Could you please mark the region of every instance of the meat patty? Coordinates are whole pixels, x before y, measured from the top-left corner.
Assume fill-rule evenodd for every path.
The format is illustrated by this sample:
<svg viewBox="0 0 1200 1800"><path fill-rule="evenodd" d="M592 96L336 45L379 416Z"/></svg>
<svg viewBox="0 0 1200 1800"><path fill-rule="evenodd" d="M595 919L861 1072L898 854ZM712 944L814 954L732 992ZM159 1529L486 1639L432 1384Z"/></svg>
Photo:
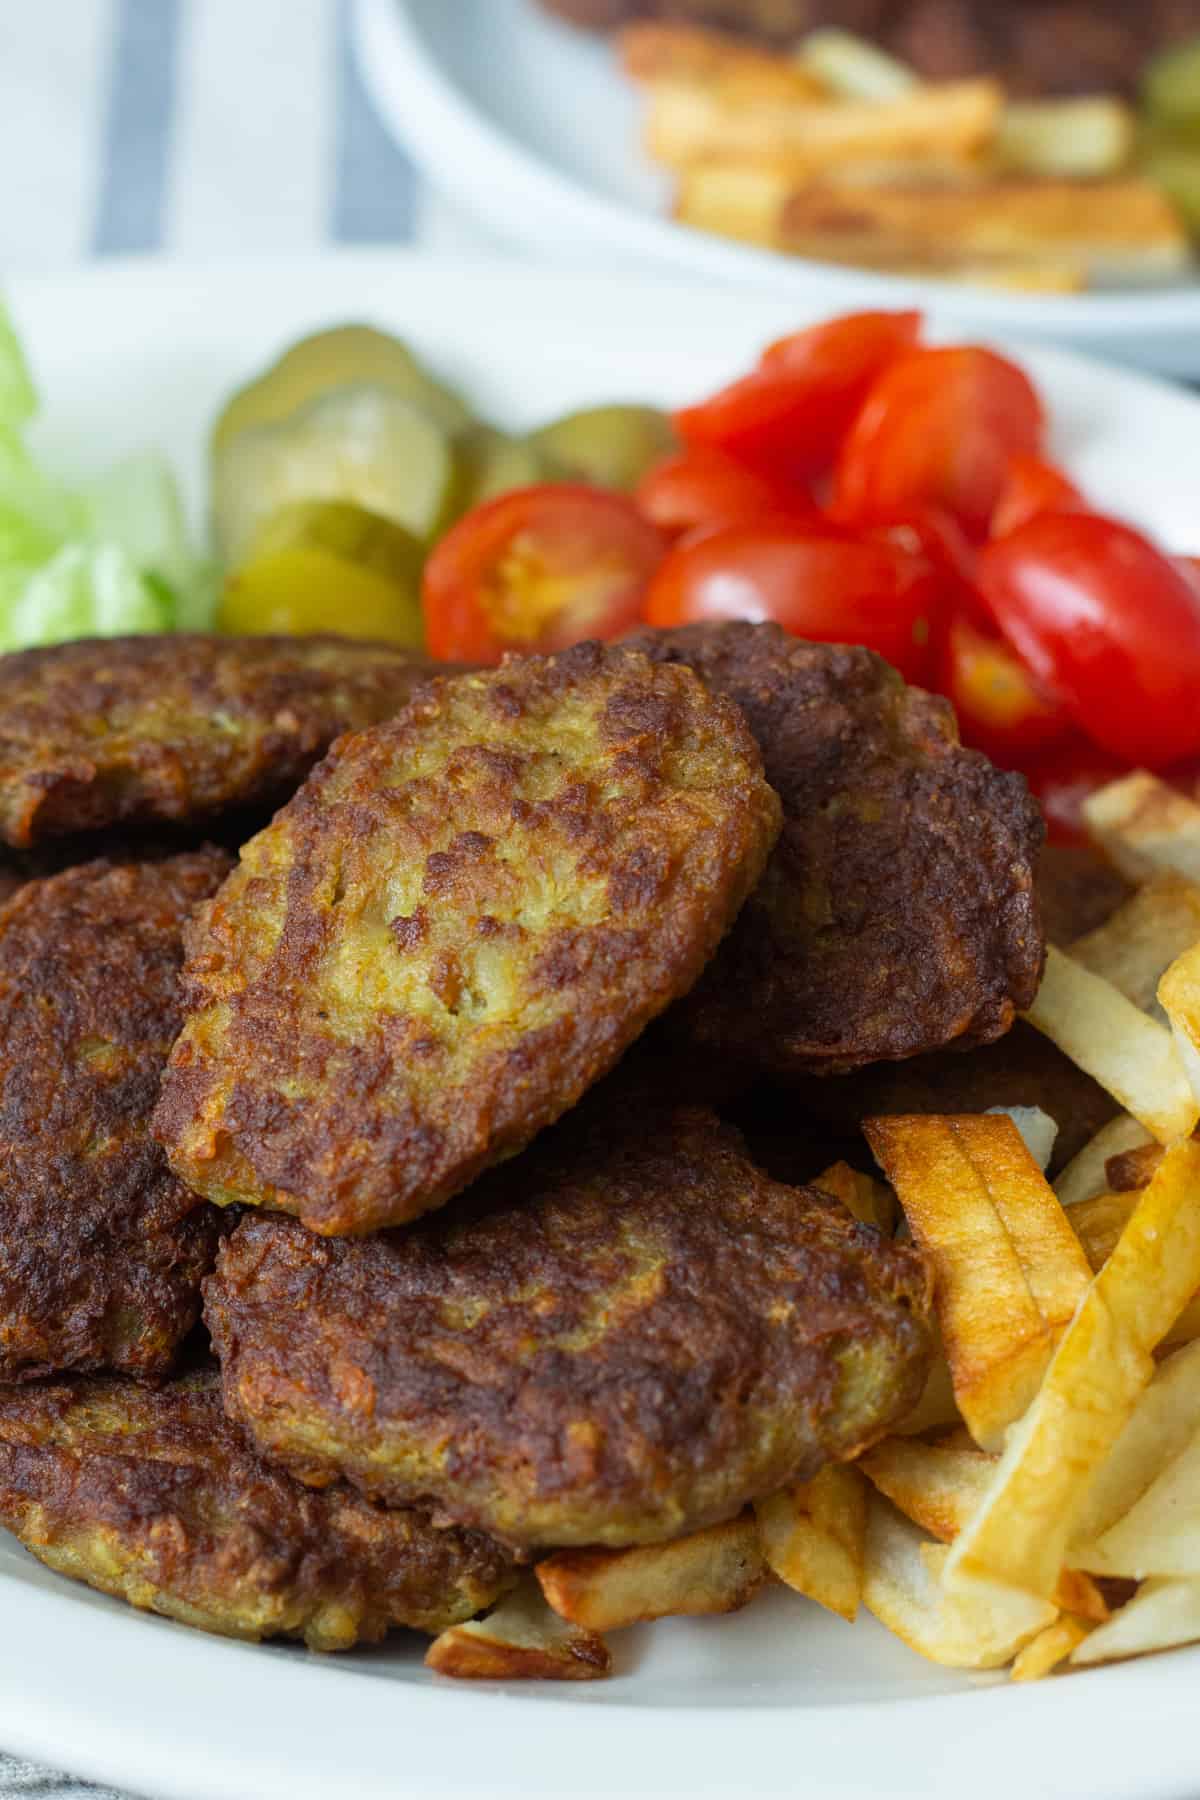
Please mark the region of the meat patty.
<svg viewBox="0 0 1200 1800"><path fill-rule="evenodd" d="M16 848L116 824L208 819L232 809L266 805L286 797L338 735L392 716L429 672L429 663L391 646L326 637L296 639L172 635L77 641L0 656L0 840Z"/></svg>
<svg viewBox="0 0 1200 1800"><path fill-rule="evenodd" d="M778 830L779 805L736 708L707 692L691 673L585 643L556 658L515 661L496 671L434 682L397 721L343 741L274 823L243 851L241 864L190 936L186 982L190 1014L169 1063L154 1126L180 1176L209 1198L292 1211L318 1233L359 1233L406 1221L438 1205L565 1112L669 1003L692 986L760 875Z"/></svg>
<svg viewBox="0 0 1200 1800"><path fill-rule="evenodd" d="M15 1380L57 1371L112 1368L144 1376L164 1374L199 1313L199 1282L211 1265L221 1220L174 1176L148 1130L162 1068L181 1019L178 985L184 923L196 906L214 892L230 866L225 853L210 849L155 862L121 865L100 860L24 884L0 913L0 1380Z"/></svg>
<svg viewBox="0 0 1200 1800"><path fill-rule="evenodd" d="M95 1378L0 1390L0 1522L47 1566L140 1607L209 1631L252 1640L278 1636L303 1638L313 1650L337 1650L380 1639L392 1626L409 1626L432 1634L473 1616L512 1584L512 1563L499 1546L478 1533L436 1529L418 1512L378 1509L340 1482L317 1494L260 1461L221 1412L219 1377L206 1370L153 1390L127 1380Z"/></svg>
<svg viewBox="0 0 1200 1800"><path fill-rule="evenodd" d="M437 1517L481 1528L517 1548L657 1543L736 1515L745 1504L870 1445L917 1403L929 1361L929 1284L919 1255L858 1224L828 1195L775 1185L748 1161L740 1137L703 1110L683 1109L654 1118L595 1098L574 1117L433 1220L362 1241L322 1240L282 1217L247 1216L225 1243L206 1289L205 1315L223 1366L226 1410L247 1428L263 1455L317 1484L338 1474L387 1504L434 1504Z"/></svg>
<svg viewBox="0 0 1200 1800"><path fill-rule="evenodd" d="M886 663L867 649L804 643L773 625L736 622L638 634L628 642L661 663L691 666L712 690L738 703L762 751L767 777L783 801L784 826L768 869L712 967L678 1016L680 1034L718 1056L733 1057L783 1080L808 1072L830 1073L1000 1037L1037 992L1045 949L1034 893L1034 867L1045 829L1022 776L998 772L981 754L961 748L950 705L906 684Z"/></svg>

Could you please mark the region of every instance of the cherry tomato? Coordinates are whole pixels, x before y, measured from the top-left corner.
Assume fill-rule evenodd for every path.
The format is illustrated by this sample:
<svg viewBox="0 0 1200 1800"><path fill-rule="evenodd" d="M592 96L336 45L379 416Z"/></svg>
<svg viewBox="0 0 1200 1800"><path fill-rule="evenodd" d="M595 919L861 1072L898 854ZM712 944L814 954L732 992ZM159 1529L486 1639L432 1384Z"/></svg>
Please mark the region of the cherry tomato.
<svg viewBox="0 0 1200 1800"><path fill-rule="evenodd" d="M765 352L758 369L699 404L681 410L675 417L676 429L687 444L717 447L755 467L806 479L828 467L878 373L917 342L921 321L917 313L874 313L838 319L779 341Z"/></svg>
<svg viewBox="0 0 1200 1800"><path fill-rule="evenodd" d="M513 491L471 510L440 540L425 565L422 594L428 647L434 658L497 663L506 651L552 651L587 637L615 638L638 623L645 586L664 555L663 539L627 497L582 485L543 485Z"/></svg>
<svg viewBox="0 0 1200 1800"><path fill-rule="evenodd" d="M986 547L980 556L980 588L997 624L1037 680L1066 707L1090 739L1125 762L1159 768L1200 751L1200 581L1130 527L1097 515L1046 513Z"/></svg>
<svg viewBox="0 0 1200 1800"><path fill-rule="evenodd" d="M892 364L876 379L842 446L835 475L835 508L841 518L867 520L892 508L934 504L948 511L974 538L984 538L1015 454L1038 452L1043 430L1043 409L1035 391L1021 369L982 347L915 350Z"/></svg>
<svg viewBox="0 0 1200 1800"><path fill-rule="evenodd" d="M727 619L774 620L795 635L823 642L863 644L877 651L910 680L922 681L930 665L930 646L942 599L942 579L926 560L890 545L819 536L782 520L734 525L679 546L668 555L649 587L645 616L650 625L667 627L700 620Z"/></svg>
<svg viewBox="0 0 1200 1800"><path fill-rule="evenodd" d="M805 488L772 480L714 448L695 446L665 458L649 470L637 489L637 501L644 515L663 531L674 535L698 528L713 528L755 517L792 512L799 517L818 518L818 509Z"/></svg>
<svg viewBox="0 0 1200 1800"><path fill-rule="evenodd" d="M1036 456L1021 453L1011 460L1007 478L991 520L990 535L994 538L1007 535L1040 513L1048 511L1087 511L1083 496L1065 474L1054 465Z"/></svg>
<svg viewBox="0 0 1200 1800"><path fill-rule="evenodd" d="M1027 766L1025 772L1031 789L1040 804L1047 823L1049 841L1056 844L1080 846L1091 842L1084 826L1082 809L1088 798L1100 788L1128 773L1127 765L1108 756L1080 734L1076 734Z"/></svg>
<svg viewBox="0 0 1200 1800"><path fill-rule="evenodd" d="M1075 729L1065 711L1040 691L1012 650L994 631L983 631L969 618L959 613L950 619L942 635L937 687L954 704L964 742L982 751L1003 768L1023 767L1029 759L1072 735Z"/></svg>

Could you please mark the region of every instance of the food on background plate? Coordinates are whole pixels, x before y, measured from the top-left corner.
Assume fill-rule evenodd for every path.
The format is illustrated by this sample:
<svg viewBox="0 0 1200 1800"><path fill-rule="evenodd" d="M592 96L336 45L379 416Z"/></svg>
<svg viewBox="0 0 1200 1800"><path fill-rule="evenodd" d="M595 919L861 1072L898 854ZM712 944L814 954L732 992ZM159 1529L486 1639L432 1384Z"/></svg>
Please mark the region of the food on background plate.
<svg viewBox="0 0 1200 1800"><path fill-rule="evenodd" d="M829 1195L772 1183L752 1166L735 1131L695 1108L660 1116L632 1113L620 1088L611 1104L602 1097L430 1222L363 1241L321 1240L293 1222L261 1215L243 1221L227 1244L206 1296L206 1317L222 1362L227 1405L266 1456L317 1482L342 1474L376 1499L433 1502L437 1518L472 1525L522 1548L654 1545L735 1516L746 1505L870 1445L916 1404L929 1362L927 1277L917 1255L857 1222Z"/></svg>
<svg viewBox="0 0 1200 1800"><path fill-rule="evenodd" d="M418 1512L374 1508L343 1483L315 1492L257 1458L222 1412L218 1375L205 1369L156 1388L100 1377L0 1390L0 1522L46 1565L138 1606L202 1629L255 1641L279 1636L301 1638L313 1649L331 1651L377 1641L396 1625L436 1634L495 1602L516 1577L502 1548L479 1533L437 1530Z"/></svg>
<svg viewBox="0 0 1200 1800"><path fill-rule="evenodd" d="M594 645L428 685L396 721L344 739L273 823L244 849L240 866L191 938L185 980L189 1016L170 1059L155 1128L180 1176L213 1200L294 1211L316 1232L364 1232L400 1223L441 1204L570 1108L671 1002L691 988L760 876L779 829L779 807L750 734L731 702L709 695L692 673Z"/></svg>
<svg viewBox="0 0 1200 1800"><path fill-rule="evenodd" d="M930 79L850 33L816 30L789 52L763 53L701 26L633 22L620 35L622 66L646 98L645 147L676 178L675 215L682 223L780 252L909 275L939 276L1034 292L1071 292L1088 287L1176 280L1193 268L1188 227L1200 224L1200 160L1151 82L1142 130L1135 110L1115 91L1066 100L1013 101L1000 67L944 68ZM1189 87L1191 131L1200 112L1200 82ZM1123 88L1134 73L1127 65L1113 73Z"/></svg>
<svg viewBox="0 0 1200 1800"><path fill-rule="evenodd" d="M691 667L712 691L738 704L762 750L767 777L783 800L784 829L765 873L696 990L667 1021L715 1058L729 1057L781 1079L811 1071L829 1072L1000 1037L1037 992L1043 948L1033 889L1042 825L1020 777L1001 775L978 754L959 748L950 709L903 681L871 652L799 642L774 625L727 622L638 635L629 642L664 664Z"/></svg>
<svg viewBox="0 0 1200 1800"><path fill-rule="evenodd" d="M51 1373L108 1368L147 1378L167 1374L200 1312L200 1283L211 1268L221 1225L220 1216L173 1175L148 1130L162 1065L181 1018L178 978L183 956L183 929L194 910L214 893L231 865L224 852L209 850L126 865L97 860L26 885L0 912L0 1380L13 1382Z"/></svg>

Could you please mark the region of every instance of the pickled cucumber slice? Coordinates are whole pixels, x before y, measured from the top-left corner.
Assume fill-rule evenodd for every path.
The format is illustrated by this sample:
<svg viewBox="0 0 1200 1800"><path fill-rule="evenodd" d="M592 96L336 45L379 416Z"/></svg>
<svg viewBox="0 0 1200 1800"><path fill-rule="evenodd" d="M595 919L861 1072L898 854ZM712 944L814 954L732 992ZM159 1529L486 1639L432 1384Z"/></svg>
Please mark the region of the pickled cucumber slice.
<svg viewBox="0 0 1200 1800"><path fill-rule="evenodd" d="M215 452L213 468L213 520L218 546L228 566L244 564L261 525L282 508L298 502L348 502L428 541L445 525L453 509L457 482L456 455L448 435L423 411L383 388L360 386L332 391L277 422L241 432Z"/></svg>
<svg viewBox="0 0 1200 1800"><path fill-rule="evenodd" d="M490 426L476 425L462 440L459 446L462 462L462 486L461 505L463 511L515 489L550 481L568 479L561 467L528 439L508 435Z"/></svg>
<svg viewBox="0 0 1200 1800"><path fill-rule="evenodd" d="M226 579L219 610L219 630L241 634L283 633L299 635L333 630L345 636L378 639L420 649L424 641L420 594L424 547L407 531L356 506L335 502L299 504L279 510L260 528L246 563Z"/></svg>
<svg viewBox="0 0 1200 1800"><path fill-rule="evenodd" d="M1200 36L1156 56L1148 66L1144 75L1142 92L1146 116L1151 124L1172 129L1200 130Z"/></svg>
<svg viewBox="0 0 1200 1800"><path fill-rule="evenodd" d="M676 439L669 418L659 410L647 406L618 404L597 407L570 413L532 433L529 440L533 447L559 465L568 477L623 491L634 489L647 469L676 447Z"/></svg>
<svg viewBox="0 0 1200 1800"><path fill-rule="evenodd" d="M474 415L455 392L430 374L401 340L359 323L320 332L297 342L264 374L234 394L218 419L213 434L214 454L244 432L279 422L333 390L363 386L386 390L423 411L444 431L452 436L469 429Z"/></svg>

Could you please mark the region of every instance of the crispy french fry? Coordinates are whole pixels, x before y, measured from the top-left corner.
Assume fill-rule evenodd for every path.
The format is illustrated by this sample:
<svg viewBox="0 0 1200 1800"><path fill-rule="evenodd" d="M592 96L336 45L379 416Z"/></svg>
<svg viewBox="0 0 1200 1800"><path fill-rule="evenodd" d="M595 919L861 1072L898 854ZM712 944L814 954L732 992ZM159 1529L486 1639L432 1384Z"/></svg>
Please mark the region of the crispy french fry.
<svg viewBox="0 0 1200 1800"><path fill-rule="evenodd" d="M1135 146L1136 122L1132 109L1116 96L1104 95L1080 98L1009 104L1001 117L992 157L998 167L1023 173L1071 178L1091 178L1114 175L1128 166Z"/></svg>
<svg viewBox="0 0 1200 1800"><path fill-rule="evenodd" d="M593 1632L565 1621L548 1606L534 1578L530 1575L484 1619L467 1622L444 1631L430 1646L425 1657L426 1665L441 1674L466 1679L514 1680L519 1679L594 1680L610 1674L611 1656L602 1639Z"/></svg>
<svg viewBox="0 0 1200 1800"><path fill-rule="evenodd" d="M1154 1482L1158 1473L1183 1451L1200 1428L1200 1345L1194 1344L1176 1352L1159 1366L1125 1427L1089 1486L1075 1525L1073 1545L1068 1559L1072 1565L1088 1567L1089 1546L1129 1513Z"/></svg>
<svg viewBox="0 0 1200 1800"><path fill-rule="evenodd" d="M1079 1555L1091 1572L1140 1580L1150 1577L1167 1576L1200 1579L1200 1431L1160 1470L1145 1492L1121 1518Z"/></svg>
<svg viewBox="0 0 1200 1800"><path fill-rule="evenodd" d="M680 171L673 214L681 224L768 248L781 248L781 223L784 206L793 184L787 173L748 164L716 162L698 163Z"/></svg>
<svg viewBox="0 0 1200 1800"><path fill-rule="evenodd" d="M1200 943L1176 960L1164 975L1159 985L1159 998L1169 1018L1177 1048L1195 1096L1200 1099Z"/></svg>
<svg viewBox="0 0 1200 1800"><path fill-rule="evenodd" d="M987 1109L989 1115L1006 1115L1011 1118L1038 1167L1045 1171L1051 1161L1059 1129L1055 1121L1038 1106L997 1106Z"/></svg>
<svg viewBox="0 0 1200 1800"><path fill-rule="evenodd" d="M1142 1011L1156 1013L1158 984L1172 963L1200 941L1200 886L1168 871L1155 875L1098 928L1070 946L1071 958L1116 987Z"/></svg>
<svg viewBox="0 0 1200 1800"><path fill-rule="evenodd" d="M1163 1147L1156 1142L1112 1155L1104 1166L1110 1194L1126 1194L1140 1189L1147 1185L1159 1166L1164 1152Z"/></svg>
<svg viewBox="0 0 1200 1800"><path fill-rule="evenodd" d="M1112 985L1050 945L1041 989L1025 1017L1101 1085L1162 1144L1190 1134L1200 1116L1200 1105L1188 1081L1171 1033L1146 1015Z"/></svg>
<svg viewBox="0 0 1200 1800"><path fill-rule="evenodd" d="M916 1241L932 1262L935 1278L935 1302L959 1409L978 1443L991 1447L1029 1405L1050 1360L1058 1333L1071 1317L1091 1278L1087 1261L1059 1203L1010 1118L1004 1115L917 1116L870 1119L863 1126L874 1153L893 1181Z"/></svg>
<svg viewBox="0 0 1200 1800"><path fill-rule="evenodd" d="M1188 1139L1172 1148L1144 1193L1111 1257L1094 1281L1064 1335L1033 1405L1011 1433L985 1499L951 1549L948 1579L961 1573L994 1580L1033 1595L1053 1595L1092 1478L1114 1447L1154 1374L1153 1353L1200 1284L1200 1145Z"/></svg>
<svg viewBox="0 0 1200 1800"><path fill-rule="evenodd" d="M1104 1192L1074 1206L1068 1215L1072 1228L1077 1232L1093 1272L1098 1272L1105 1264L1115 1248L1140 1199L1140 1190L1121 1193Z"/></svg>
<svg viewBox="0 0 1200 1800"><path fill-rule="evenodd" d="M852 1623L861 1603L866 1530L867 1486L861 1474L851 1465L830 1465L812 1481L783 1490L754 1506L764 1554L771 1571L788 1586Z"/></svg>
<svg viewBox="0 0 1200 1800"><path fill-rule="evenodd" d="M578 1626L601 1632L668 1616L721 1614L738 1610L752 1599L768 1576L753 1513L738 1518L669 1543L628 1549L562 1552L539 1563L534 1570L543 1595L556 1614Z"/></svg>
<svg viewBox="0 0 1200 1800"><path fill-rule="evenodd" d="M625 73L638 83L694 85L717 90L731 100L749 105L762 100L817 101L829 98L830 86L804 60L784 57L754 47L735 37L698 26L670 22L638 21L627 26L618 34L618 49Z"/></svg>
<svg viewBox="0 0 1200 1800"><path fill-rule="evenodd" d="M1116 1611L1109 1622L1089 1635L1071 1654L1072 1666L1087 1666L1170 1648L1200 1640L1200 1580L1148 1580L1125 1606Z"/></svg>
<svg viewBox="0 0 1200 1800"><path fill-rule="evenodd" d="M1144 881L1157 870L1170 870L1200 884L1200 805L1150 773L1138 771L1096 791L1084 804L1083 817L1090 836L1128 878L1136 882Z"/></svg>
<svg viewBox="0 0 1200 1800"><path fill-rule="evenodd" d="M1156 1141L1143 1125L1126 1113L1122 1113L1105 1125L1061 1172L1053 1185L1062 1205L1069 1210L1082 1202L1107 1191L1107 1163L1112 1156Z"/></svg>
<svg viewBox="0 0 1200 1800"><path fill-rule="evenodd" d="M942 1581L949 1550L931 1542L883 1498L874 1495L869 1506L863 1602L880 1621L917 1652L943 1666L978 1669L997 1668L1009 1662L1017 1651L1052 1624L1057 1612L1052 1604L1021 1593L997 1589L982 1583L963 1583L953 1590Z"/></svg>
<svg viewBox="0 0 1200 1800"><path fill-rule="evenodd" d="M872 1225L890 1237L895 1229L897 1211L896 1195L889 1186L841 1161L832 1165L814 1179L813 1185L835 1196L860 1222Z"/></svg>
<svg viewBox="0 0 1200 1800"><path fill-rule="evenodd" d="M900 1436L908 1436L955 1424L961 1417L954 1395L953 1382L948 1362L943 1349L939 1343L921 1399L913 1412L895 1428Z"/></svg>
<svg viewBox="0 0 1200 1800"><path fill-rule="evenodd" d="M802 66L829 90L842 97L878 102L892 100L911 92L921 84L913 70L872 43L851 33L834 28L824 28L811 33L801 41L796 54Z"/></svg>
<svg viewBox="0 0 1200 1800"><path fill-rule="evenodd" d="M1089 1636L1094 1626L1085 1620L1065 1614L1024 1647L1015 1658L1010 1677L1013 1682L1025 1682L1042 1679L1070 1658L1079 1645Z"/></svg>

